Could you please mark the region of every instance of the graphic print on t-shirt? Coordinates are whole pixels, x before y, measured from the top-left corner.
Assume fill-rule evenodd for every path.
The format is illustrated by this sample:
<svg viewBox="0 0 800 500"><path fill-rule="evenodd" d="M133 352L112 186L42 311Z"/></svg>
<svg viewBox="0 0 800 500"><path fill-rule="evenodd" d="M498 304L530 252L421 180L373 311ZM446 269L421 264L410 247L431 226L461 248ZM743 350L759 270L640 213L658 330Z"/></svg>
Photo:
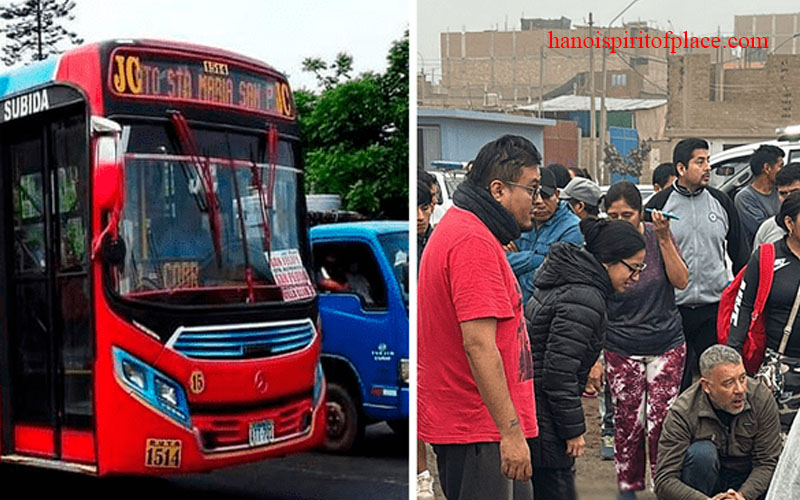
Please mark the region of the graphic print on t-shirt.
<svg viewBox="0 0 800 500"><path fill-rule="evenodd" d="M515 282L515 289L519 297L517 306L523 313L520 318L517 330L517 336L520 347L519 370L518 375L518 382L523 382L527 380L533 379L533 361L524 317L524 310L522 302L522 296L519 284Z"/></svg>

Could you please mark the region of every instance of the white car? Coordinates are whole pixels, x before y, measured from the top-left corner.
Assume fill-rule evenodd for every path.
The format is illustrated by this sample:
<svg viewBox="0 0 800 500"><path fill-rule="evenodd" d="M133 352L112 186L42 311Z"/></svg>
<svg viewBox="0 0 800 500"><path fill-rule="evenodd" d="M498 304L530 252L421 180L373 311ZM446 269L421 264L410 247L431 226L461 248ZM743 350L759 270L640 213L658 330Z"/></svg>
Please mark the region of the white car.
<svg viewBox="0 0 800 500"><path fill-rule="evenodd" d="M462 169L438 169L427 171L436 178L441 191L442 204L435 205L433 213L430 222L434 227L446 212L453 204L452 197L457 187L466 177L466 170Z"/></svg>
<svg viewBox="0 0 800 500"><path fill-rule="evenodd" d="M800 142L796 136L787 136L774 140L749 144L733 148L711 155L709 162L711 169L709 185L726 193L733 199L736 193L750 182L752 178L749 162L751 156L761 145L773 145L781 148L785 152L784 165L793 162L800 162Z"/></svg>
<svg viewBox="0 0 800 500"><path fill-rule="evenodd" d="M655 191L652 184L636 184L642 198L642 205L644 206L655 193ZM605 196L609 189L611 185L600 186L600 188L603 196ZM599 207L601 212L604 212L603 206Z"/></svg>

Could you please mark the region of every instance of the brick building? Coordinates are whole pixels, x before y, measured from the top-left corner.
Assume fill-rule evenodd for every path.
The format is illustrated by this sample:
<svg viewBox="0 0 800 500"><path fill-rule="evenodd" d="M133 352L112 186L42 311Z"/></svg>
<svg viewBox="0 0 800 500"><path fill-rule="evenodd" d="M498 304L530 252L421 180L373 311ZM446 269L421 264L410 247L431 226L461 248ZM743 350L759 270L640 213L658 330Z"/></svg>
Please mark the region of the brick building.
<svg viewBox="0 0 800 500"><path fill-rule="evenodd" d="M424 105L476 109L499 108L537 102L541 91L549 97L566 93L587 95L589 91L590 48L563 48L564 38L598 36L606 35L602 28L585 26L571 27L568 19L555 20L521 19L523 30L452 33L440 33L441 77L437 86L420 86L419 101ZM623 49L614 54L608 53L606 61L609 92L616 97L656 97L666 95L666 49L641 48ZM641 23L628 23L621 27L610 28L608 35L617 37L638 36L664 37L664 32ZM602 52L596 48L594 52L597 92L602 88L601 72ZM567 85L569 89L559 89Z"/></svg>
<svg viewBox="0 0 800 500"><path fill-rule="evenodd" d="M766 38L768 49L762 48L757 48L745 50L742 58L744 66L749 66L753 62L765 62L768 53L773 52L777 54L800 54L800 16L800 12L791 14L766 14L734 16L734 37L762 37Z"/></svg>
<svg viewBox="0 0 800 500"><path fill-rule="evenodd" d="M624 155L632 144L628 141L633 140L633 146L638 145L640 140L663 142L665 138L664 124L667 107L667 99L628 99L608 98L606 102L607 115L607 130L601 132L598 118L598 138L602 139L595 142L595 146L598 150L597 155L602 163L603 154L603 144L608 143L613 144ZM601 162L596 172L590 162L592 145L589 132L590 97L584 96L563 95L544 102L544 117L557 120L575 123L579 130L582 139L578 144L578 166L588 169L598 183L605 184L611 180L611 174ZM653 168L660 163L661 156L660 151L650 155L649 160L644 166L642 176L649 181ZM539 104L535 104L518 107L516 111L522 113L531 113L538 116ZM600 110L600 99L596 98L596 109ZM630 146L626 149L620 145L626 143Z"/></svg>
<svg viewBox="0 0 800 500"><path fill-rule="evenodd" d="M708 55L689 54L668 57L668 110L666 120L666 135L672 140L664 147L669 147L680 139L693 136L706 138L710 143L712 153L738 145L775 138L775 128L800 123L800 55L769 55L762 67L740 68L724 68L712 63Z"/></svg>

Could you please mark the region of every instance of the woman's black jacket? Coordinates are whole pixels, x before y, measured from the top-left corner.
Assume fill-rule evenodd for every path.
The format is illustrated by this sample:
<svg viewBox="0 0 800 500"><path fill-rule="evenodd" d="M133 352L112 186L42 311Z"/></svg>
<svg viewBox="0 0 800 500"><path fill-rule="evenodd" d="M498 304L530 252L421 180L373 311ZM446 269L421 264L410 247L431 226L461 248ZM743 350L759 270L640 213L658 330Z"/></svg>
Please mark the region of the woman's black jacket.
<svg viewBox="0 0 800 500"><path fill-rule="evenodd" d="M607 271L595 257L582 247L564 242L552 245L547 258L536 272L534 279L536 290L526 306L525 313L534 363L534 385L539 434L531 449L534 467L566 468L572 466L574 460L566 455L566 440L582 435L586 429L581 401L581 397L590 369L595 362L603 345L606 326L606 300L613 290Z"/></svg>

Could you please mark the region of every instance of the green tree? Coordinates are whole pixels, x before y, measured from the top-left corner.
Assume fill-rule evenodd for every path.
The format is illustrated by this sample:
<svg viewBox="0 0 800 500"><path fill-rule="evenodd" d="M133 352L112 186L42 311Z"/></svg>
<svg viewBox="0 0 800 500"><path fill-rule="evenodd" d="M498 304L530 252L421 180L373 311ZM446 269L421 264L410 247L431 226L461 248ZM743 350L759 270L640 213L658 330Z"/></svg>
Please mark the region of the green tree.
<svg viewBox="0 0 800 500"><path fill-rule="evenodd" d="M351 77L353 58L348 54L344 52L340 52L336 57L333 63L329 65L320 58L307 58L302 62L303 71L313 72L321 86L326 89L332 88L343 81L348 81ZM326 70L329 74L325 74Z"/></svg>
<svg viewBox="0 0 800 500"><path fill-rule="evenodd" d="M26 54L30 54L29 61L44 60L47 56L64 52L56 46L63 40L68 40L73 44L79 44L84 41L75 33L62 26L62 19L73 20L74 16L71 12L76 4L71 0L26 0L20 3L0 7L0 16L5 22L5 26L0 28L0 32L8 40L2 48L2 59L5 64L10 66L24 59Z"/></svg>
<svg viewBox="0 0 800 500"><path fill-rule="evenodd" d="M303 90L294 93L304 142L304 154L306 170L306 191L312 193L336 193L342 196L344 207L370 216L405 219L408 213L408 31L401 39L394 42L387 56L387 69L383 74L365 73L355 78L350 77L352 58L341 52L330 66L320 59L305 59L304 70L314 72L323 89L320 93Z"/></svg>
<svg viewBox="0 0 800 500"><path fill-rule="evenodd" d="M622 156L613 144L607 144L604 148L604 162L608 167L610 172L622 175L627 175L635 177L640 177L645 163L651 150L651 146L649 140L644 140L635 148L631 149L625 157Z"/></svg>

